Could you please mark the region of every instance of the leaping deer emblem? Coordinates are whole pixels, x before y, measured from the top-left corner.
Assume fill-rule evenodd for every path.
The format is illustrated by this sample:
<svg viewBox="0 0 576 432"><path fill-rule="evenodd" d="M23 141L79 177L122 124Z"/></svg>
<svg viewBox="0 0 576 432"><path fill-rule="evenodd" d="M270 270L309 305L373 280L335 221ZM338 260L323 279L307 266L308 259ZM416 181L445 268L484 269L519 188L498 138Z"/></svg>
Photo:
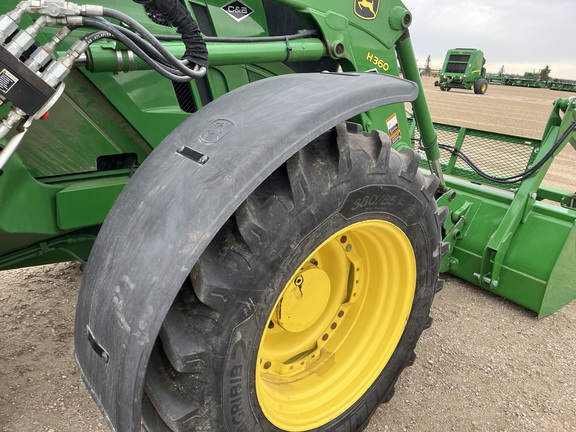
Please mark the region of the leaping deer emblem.
<svg viewBox="0 0 576 432"><path fill-rule="evenodd" d="M372 15L375 15L374 6L373 0L360 0L358 3L359 6L363 9L367 8L368 9L369 9Z"/></svg>
<svg viewBox="0 0 576 432"><path fill-rule="evenodd" d="M356 0L355 14L364 19L374 19L378 13L379 0Z"/></svg>

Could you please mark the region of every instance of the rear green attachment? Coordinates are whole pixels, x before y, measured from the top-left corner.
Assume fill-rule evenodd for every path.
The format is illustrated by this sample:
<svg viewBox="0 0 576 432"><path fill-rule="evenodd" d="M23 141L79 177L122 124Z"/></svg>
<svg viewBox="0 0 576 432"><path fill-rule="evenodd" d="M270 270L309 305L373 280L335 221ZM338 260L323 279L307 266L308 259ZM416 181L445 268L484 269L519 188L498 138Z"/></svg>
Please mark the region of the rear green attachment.
<svg viewBox="0 0 576 432"><path fill-rule="evenodd" d="M446 175L446 182L450 190L438 199L439 204L448 206L450 214L444 225L444 240L451 244L451 252L443 258L442 269L537 312L539 317L549 315L576 298L576 289L572 281L576 280L576 206L573 194L541 186L542 181L554 158L569 141L576 149L576 100L560 99L555 104L541 141L444 125L435 124L442 153L440 162ZM488 179L472 169L456 154L464 154ZM413 132L414 141L419 141L418 131ZM514 178L516 174L528 171L527 175ZM508 184L501 183L503 178L511 178ZM424 157L422 165L429 163Z"/></svg>

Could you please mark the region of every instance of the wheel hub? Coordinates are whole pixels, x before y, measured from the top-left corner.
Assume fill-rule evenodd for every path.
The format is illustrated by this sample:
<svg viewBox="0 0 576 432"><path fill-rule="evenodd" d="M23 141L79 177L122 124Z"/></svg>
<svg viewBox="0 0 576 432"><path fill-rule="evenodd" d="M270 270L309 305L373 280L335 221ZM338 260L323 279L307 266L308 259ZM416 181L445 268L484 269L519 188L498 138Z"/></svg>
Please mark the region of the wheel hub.
<svg viewBox="0 0 576 432"><path fill-rule="evenodd" d="M331 288L329 278L325 271L317 268L310 268L298 274L293 280L293 286L286 290L279 303L276 310L279 325L285 330L294 333L301 332L311 327L322 315L329 301Z"/></svg>

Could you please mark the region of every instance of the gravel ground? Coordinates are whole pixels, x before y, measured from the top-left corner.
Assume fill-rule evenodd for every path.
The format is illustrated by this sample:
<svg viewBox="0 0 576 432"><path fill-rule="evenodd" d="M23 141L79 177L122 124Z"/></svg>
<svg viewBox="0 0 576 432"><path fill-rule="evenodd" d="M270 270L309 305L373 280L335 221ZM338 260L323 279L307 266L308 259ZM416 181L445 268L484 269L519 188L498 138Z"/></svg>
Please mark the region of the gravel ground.
<svg viewBox="0 0 576 432"><path fill-rule="evenodd" d="M433 327L425 332L417 348L418 361L403 373L396 386L396 396L377 411L366 431L530 431L539 432L576 431L576 302L548 317L538 321L532 313L450 276L446 276L446 287L437 296L431 313L435 319ZM73 360L72 346L75 302L81 275L77 264L63 263L56 265L0 272L0 431L48 432L109 431L80 379ZM433 86L433 78L423 78L433 121L460 125L537 138L543 130L553 99L576 95L546 90L491 86L486 95L480 96L468 91L441 92ZM546 183L575 190L575 154L570 147L559 156Z"/></svg>

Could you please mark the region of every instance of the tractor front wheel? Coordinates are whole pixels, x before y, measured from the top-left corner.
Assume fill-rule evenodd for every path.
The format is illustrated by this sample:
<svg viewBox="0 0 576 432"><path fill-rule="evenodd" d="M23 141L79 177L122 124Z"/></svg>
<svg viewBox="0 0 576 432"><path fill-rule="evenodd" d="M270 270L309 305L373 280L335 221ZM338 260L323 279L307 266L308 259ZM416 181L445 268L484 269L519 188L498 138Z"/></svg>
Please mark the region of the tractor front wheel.
<svg viewBox="0 0 576 432"><path fill-rule="evenodd" d="M441 246L440 227L443 211L439 211L434 198L437 180L418 171L418 156L410 150L392 151L388 136L378 133L365 134L354 125L343 124L307 145L264 181L228 220L198 260L164 322L147 371L142 422L148 431L358 431L364 428L379 404L392 398L395 383L402 370L415 359L414 348L429 319L429 310L437 288Z"/></svg>

